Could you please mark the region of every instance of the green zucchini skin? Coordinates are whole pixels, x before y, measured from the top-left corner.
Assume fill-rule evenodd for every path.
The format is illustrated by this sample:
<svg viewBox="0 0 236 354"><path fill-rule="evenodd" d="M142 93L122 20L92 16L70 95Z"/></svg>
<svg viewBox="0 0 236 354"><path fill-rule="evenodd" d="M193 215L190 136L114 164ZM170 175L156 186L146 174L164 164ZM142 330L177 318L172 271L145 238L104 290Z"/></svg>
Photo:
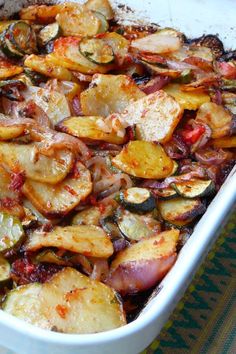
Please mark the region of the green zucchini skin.
<svg viewBox="0 0 236 354"><path fill-rule="evenodd" d="M114 61L115 57L112 47L106 43L103 39L99 38L84 38L80 41L79 46L79 50L82 55L87 59L96 64L101 65L105 65L110 64Z"/></svg>
<svg viewBox="0 0 236 354"><path fill-rule="evenodd" d="M56 22L53 23L48 25L41 29L41 30L38 35L38 41L40 45L40 46L44 46L48 44L50 42L54 40L59 37L62 33L62 31L58 23Z"/></svg>
<svg viewBox="0 0 236 354"><path fill-rule="evenodd" d="M20 59L25 55L21 52L13 45L8 37L8 32L6 29L0 36L0 46L3 53L8 57L14 59Z"/></svg>
<svg viewBox="0 0 236 354"><path fill-rule="evenodd" d="M213 181L209 180L199 180L195 179L184 183L173 183L172 185L173 187L180 196L187 198L193 198L206 196L212 194L215 190L215 186Z"/></svg>
<svg viewBox="0 0 236 354"><path fill-rule="evenodd" d="M148 212L153 210L156 206L156 202L154 197L148 189L144 188L133 187L121 192L120 193L119 199L121 204L127 209L131 211L138 212ZM134 200L137 198L137 201Z"/></svg>
<svg viewBox="0 0 236 354"><path fill-rule="evenodd" d="M18 21L10 25L7 31L9 39L14 47L20 52L24 55L27 54L31 54L36 52L37 50L37 46L36 35L32 27L27 23L22 21ZM26 31L23 34L22 31ZM21 33L21 38L20 36Z"/></svg>
<svg viewBox="0 0 236 354"><path fill-rule="evenodd" d="M0 212L0 253L4 254L5 253L10 250L17 247L23 242L25 236L23 228L21 223L19 219L15 216L13 216L4 212Z"/></svg>
<svg viewBox="0 0 236 354"><path fill-rule="evenodd" d="M11 274L11 267L9 262L4 257L0 256L0 287L3 287L8 285L12 283Z"/></svg>

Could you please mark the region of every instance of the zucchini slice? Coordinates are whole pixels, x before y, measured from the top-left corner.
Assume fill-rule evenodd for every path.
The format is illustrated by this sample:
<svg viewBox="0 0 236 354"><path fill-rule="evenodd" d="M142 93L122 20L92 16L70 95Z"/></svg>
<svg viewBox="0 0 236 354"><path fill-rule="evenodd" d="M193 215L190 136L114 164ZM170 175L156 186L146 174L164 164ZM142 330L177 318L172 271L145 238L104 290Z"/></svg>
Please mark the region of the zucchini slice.
<svg viewBox="0 0 236 354"><path fill-rule="evenodd" d="M23 57L25 55L17 49L8 38L8 33L6 29L2 34L1 32L0 40L0 44L2 52L8 57L10 58L19 59Z"/></svg>
<svg viewBox="0 0 236 354"><path fill-rule="evenodd" d="M58 256L56 253L49 249L48 249L41 252L36 256L35 261L38 263L49 263L58 265L63 266L64 266L68 265L68 261L64 260L63 258Z"/></svg>
<svg viewBox="0 0 236 354"><path fill-rule="evenodd" d="M114 60L114 54L112 49L106 42L99 38L85 38L80 41L79 45L79 49L81 53L81 54L94 63L97 64L101 65L108 64L112 63Z"/></svg>
<svg viewBox="0 0 236 354"><path fill-rule="evenodd" d="M24 237L24 231L21 223L18 217L10 215L6 213L2 212L0 212L0 252L3 253L13 248L14 247L16 247L23 241Z"/></svg>
<svg viewBox="0 0 236 354"><path fill-rule="evenodd" d="M42 284L38 283L34 283L20 286L10 291L7 295L2 305L3 310L10 314L19 318L29 323L31 323L39 327L46 329L51 329L49 321L44 315L42 311L43 305L40 299L40 295L42 290Z"/></svg>
<svg viewBox="0 0 236 354"><path fill-rule="evenodd" d="M104 15L100 12L96 11L92 11L95 16L100 20L101 24L100 23L99 33L103 33L107 32L109 28L109 24Z"/></svg>
<svg viewBox="0 0 236 354"><path fill-rule="evenodd" d="M91 177L90 173L81 163L77 163L76 168L78 172L79 177L75 178L72 176L68 176L61 182L53 186L47 183L42 183L27 179L23 187L23 192L36 209L45 216L49 218L55 218L59 217L64 216L78 205L80 201L85 199L91 192L92 188Z"/></svg>
<svg viewBox="0 0 236 354"><path fill-rule="evenodd" d="M154 219L151 214L145 215L141 215L130 212L126 210L118 210L116 214L117 224L122 234L129 240L138 241L142 239L147 238L154 236L161 231L160 221Z"/></svg>
<svg viewBox="0 0 236 354"><path fill-rule="evenodd" d="M114 13L111 6L109 1L107 0L87 0L85 4L84 5L87 9L101 13L107 20L109 20L113 19L114 15Z"/></svg>
<svg viewBox="0 0 236 354"><path fill-rule="evenodd" d="M5 258L1 257L0 258L0 286L4 286L11 280L11 276L10 271L11 273L11 268L10 264Z"/></svg>
<svg viewBox="0 0 236 354"><path fill-rule="evenodd" d="M10 41L15 48L20 52L24 54L30 54L36 51L37 50L36 37L35 33L32 27L27 23L22 21L18 21L10 25L8 29L7 30L7 34Z"/></svg>
<svg viewBox="0 0 236 354"><path fill-rule="evenodd" d="M120 200L122 205L127 209L136 212L145 212L152 211L156 206L155 198L154 197L148 189L144 188L133 187L121 192L120 195Z"/></svg>
<svg viewBox="0 0 236 354"><path fill-rule="evenodd" d="M56 22L53 23L46 26L42 29L41 30L38 35L39 42L41 46L44 46L49 42L59 37L61 33L61 30L59 24Z"/></svg>
<svg viewBox="0 0 236 354"><path fill-rule="evenodd" d="M179 197L169 200L163 200L158 202L158 209L163 219L168 222L174 225L179 226L183 226L188 224L195 218L200 215L204 213L206 208L199 198L192 199L188 199Z"/></svg>
<svg viewBox="0 0 236 354"><path fill-rule="evenodd" d="M173 183L172 185L173 187L180 196L187 198L193 198L206 196L212 193L215 189L215 188L214 184L212 180L205 180L196 179L181 183Z"/></svg>
<svg viewBox="0 0 236 354"><path fill-rule="evenodd" d="M0 142L0 155L1 161L5 163L9 168L13 172L18 173L16 172L21 171L25 173L26 177L39 182L44 182L50 184L56 184L64 179L67 175L71 169L73 162L73 155L70 151L64 150L58 151L56 155L52 157L50 157L40 154L37 148L37 144L22 144Z"/></svg>
<svg viewBox="0 0 236 354"><path fill-rule="evenodd" d="M161 179L166 177L170 175L173 170L173 161L167 155L162 147L152 142L135 140L137 141L130 141L117 156L112 159L112 164L116 167L129 174L133 176L148 179Z"/></svg>
<svg viewBox="0 0 236 354"><path fill-rule="evenodd" d="M110 257L113 253L113 248L112 243L110 239L103 230L102 228L92 225L76 225L72 226L61 227L59 226L54 228L51 232L35 231L30 235L24 246L25 251L36 251L41 248L46 247L55 247L73 252L82 254L88 256L106 258Z"/></svg>

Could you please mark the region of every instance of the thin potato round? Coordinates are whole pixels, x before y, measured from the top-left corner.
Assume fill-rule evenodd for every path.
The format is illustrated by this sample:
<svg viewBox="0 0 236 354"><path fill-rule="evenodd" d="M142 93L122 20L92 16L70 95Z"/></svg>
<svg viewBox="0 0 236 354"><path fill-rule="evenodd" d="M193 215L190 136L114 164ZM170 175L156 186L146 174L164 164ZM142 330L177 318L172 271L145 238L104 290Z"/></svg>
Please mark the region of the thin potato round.
<svg viewBox="0 0 236 354"><path fill-rule="evenodd" d="M112 159L112 164L126 173L130 174L136 177L139 177L147 179L161 179L166 177L172 173L173 167L173 162L166 154L164 150L161 146L151 142L136 140L138 141L130 141L117 156Z"/></svg>
<svg viewBox="0 0 236 354"><path fill-rule="evenodd" d="M14 65L10 63L6 60L5 59L1 59L0 62L0 80L8 78L19 74L23 72L23 67L15 65Z"/></svg>
<svg viewBox="0 0 236 354"><path fill-rule="evenodd" d="M181 90L181 85L177 84L169 84L163 89L166 93L175 98L177 102L181 105L183 109L194 110L196 110L203 104L210 101L210 96L207 94L203 92L185 92Z"/></svg>
<svg viewBox="0 0 236 354"><path fill-rule="evenodd" d="M65 80L72 81L73 78L71 72L67 69L60 66L55 66L55 64L49 61L51 60L46 57L43 57L32 54L25 59L24 65L29 68L44 75L52 78L56 78L60 80Z"/></svg>
<svg viewBox="0 0 236 354"><path fill-rule="evenodd" d="M99 122L105 123L103 117L95 116L86 116L88 117L82 116L84 117L71 117L59 123L57 127L60 130L66 133L82 139L89 140L99 140L115 144L123 144L125 141L125 137L119 137L116 132L113 131L109 133L104 132L102 129L99 129Z"/></svg>
<svg viewBox="0 0 236 354"><path fill-rule="evenodd" d="M81 163L77 163L77 170L80 177L68 177L61 182L54 186L44 183L34 181L27 179L23 187L23 192L25 195L40 213L49 218L54 218L66 215L79 204L81 200L83 200L90 194L92 190L92 186L90 173Z"/></svg>
<svg viewBox="0 0 236 354"><path fill-rule="evenodd" d="M112 243L110 239L105 233L102 228L92 225L75 225L77 226L55 227L51 232L35 231L29 236L27 241L24 246L25 251L36 251L41 248L46 247L55 247L85 255L86 256L106 258L110 257L113 253L113 247Z"/></svg>
<svg viewBox="0 0 236 354"><path fill-rule="evenodd" d="M122 306L114 290L100 282L90 279L76 270L72 268L67 267L52 277L51 280L43 285L43 289L40 295L43 306L43 313L49 320L51 327L56 328L62 332L67 333L95 333L108 330L122 326L126 324L126 322Z"/></svg>
<svg viewBox="0 0 236 354"><path fill-rule="evenodd" d="M1 159L8 167L12 172L24 172L27 178L29 178L35 181L48 183L49 184L56 184L64 179L71 169L73 161L73 154L69 151L60 151L53 157L48 157L39 153L37 148L37 144L31 144L23 145L12 143L3 143L3 141L0 145L0 155Z"/></svg>
<svg viewBox="0 0 236 354"><path fill-rule="evenodd" d="M230 137L226 137L214 139L209 142L215 147L218 148L236 148L236 136L232 136Z"/></svg>
<svg viewBox="0 0 236 354"><path fill-rule="evenodd" d="M144 97L145 95L138 87L128 76L124 75L106 75L98 74L93 76L93 79L91 83L91 87L81 93L80 97L82 112L83 110L84 115L93 116L101 116L105 117L115 112L118 113L122 113L128 105Z"/></svg>
<svg viewBox="0 0 236 354"><path fill-rule="evenodd" d="M99 12L108 20L110 20L114 17L114 13L110 4L108 0L87 0L85 4L84 5L87 9Z"/></svg>

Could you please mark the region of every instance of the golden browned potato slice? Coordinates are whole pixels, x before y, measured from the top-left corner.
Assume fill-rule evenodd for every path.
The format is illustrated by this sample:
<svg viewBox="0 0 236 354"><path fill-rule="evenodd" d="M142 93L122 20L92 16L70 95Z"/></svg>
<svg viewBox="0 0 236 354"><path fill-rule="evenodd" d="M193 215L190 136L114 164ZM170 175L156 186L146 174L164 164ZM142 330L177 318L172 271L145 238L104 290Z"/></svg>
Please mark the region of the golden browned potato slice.
<svg viewBox="0 0 236 354"><path fill-rule="evenodd" d="M111 20L114 16L114 14L111 6L108 0L88 0L84 5L87 9L99 12L108 20Z"/></svg>
<svg viewBox="0 0 236 354"><path fill-rule="evenodd" d="M233 115L228 111L221 106L216 104L217 103L210 102L209 102L202 104L197 113L196 121L205 123L211 128L212 134L213 135L211 135L213 139L221 138L227 135L229 135L232 123L233 117Z"/></svg>
<svg viewBox="0 0 236 354"><path fill-rule="evenodd" d="M61 182L54 186L44 183L34 181L27 179L23 187L23 192L25 195L35 207L40 212L45 216L49 218L54 218L59 217L65 215L73 209L92 192L92 185L90 173L81 163L77 163L77 170L80 177L68 177Z"/></svg>
<svg viewBox="0 0 236 354"><path fill-rule="evenodd" d="M70 109L65 95L61 93L56 91L34 86L30 86L22 93L26 101L29 100L33 100L47 115L51 122L52 126L56 125L60 121L70 116Z"/></svg>
<svg viewBox="0 0 236 354"><path fill-rule="evenodd" d="M78 37L61 37L54 42L54 51L47 56L51 61L55 63L55 65L62 66L71 70L78 71L85 74L105 73L113 68L113 65L99 65L94 63L81 54L79 50L79 46L80 38Z"/></svg>
<svg viewBox="0 0 236 354"><path fill-rule="evenodd" d="M10 62L4 59L0 59L0 80L3 79L5 79L19 74L23 72L23 67L9 63Z"/></svg>
<svg viewBox="0 0 236 354"><path fill-rule="evenodd" d="M116 112L121 113L128 105L137 100L144 97L145 95L138 87L128 76L124 75L104 75L98 74L93 77L93 79L91 83L91 87L86 90L82 92L80 97L82 110L85 115L103 116L105 117L112 113Z"/></svg>
<svg viewBox="0 0 236 354"><path fill-rule="evenodd" d="M115 291L109 287L95 280L90 279L73 268L66 267L52 277L49 281L42 284L34 283L19 287L8 293L3 305L3 310L13 315L39 327L54 330L65 333L96 333L116 328L125 325L126 321L123 309Z"/></svg>
<svg viewBox="0 0 236 354"><path fill-rule="evenodd" d="M102 208L96 207L94 206L79 212L74 216L72 220L72 224L77 225L94 225L98 226L101 224L99 223L101 218L104 218L111 214L113 209L117 207L117 204L114 200L113 202L107 205Z"/></svg>
<svg viewBox="0 0 236 354"><path fill-rule="evenodd" d="M125 316L120 302L114 290L105 285L100 282L90 279L84 275L72 268L67 267L52 277L51 280L43 285L43 290L41 294L42 299L44 316L48 317L52 327L56 328L62 332L69 333L95 333L108 330L122 326L126 324Z"/></svg>
<svg viewBox="0 0 236 354"><path fill-rule="evenodd" d="M85 117L84 116L80 117L71 117L61 122L57 125L58 129L64 132L74 136L80 138L88 140L99 140L111 143L118 144L123 144L125 141L125 137L119 137L115 131L109 133L102 130L99 126L99 122L105 124L103 117L93 116L89 116Z"/></svg>
<svg viewBox="0 0 236 354"><path fill-rule="evenodd" d="M148 179L161 179L166 177L172 173L173 167L173 161L167 155L164 150L161 146L151 142L136 140L138 141L130 141L117 156L112 159L112 164L116 167L129 174L134 176Z"/></svg>
<svg viewBox="0 0 236 354"><path fill-rule="evenodd" d="M131 42L131 47L143 52L155 53L157 54L174 52L180 49L182 43L177 31L170 29L163 29L153 34L146 36L142 38L136 39Z"/></svg>
<svg viewBox="0 0 236 354"><path fill-rule="evenodd" d="M113 253L113 246L111 241L102 228L92 225L75 225L77 226L55 227L51 232L35 231L29 236L27 241L24 246L25 250L30 251L36 251L41 248L46 247L55 247L66 250L82 254L86 256L106 258L110 257Z"/></svg>
<svg viewBox="0 0 236 354"><path fill-rule="evenodd" d="M163 90L168 94L175 98L178 103L182 106L182 108L190 110L196 110L203 104L210 101L210 96L207 94L203 92L199 92L189 91L189 92L181 90L181 85L177 84L168 84Z"/></svg>
<svg viewBox="0 0 236 354"><path fill-rule="evenodd" d="M0 113L0 141L3 141L13 139L20 136L24 134L26 126L26 125L21 123L12 125L8 124L9 121L10 124L10 121L11 117L5 115Z"/></svg>
<svg viewBox="0 0 236 354"><path fill-rule="evenodd" d="M11 177L9 173L0 165L0 199L9 198L13 199L16 197L16 193L13 190L9 189L9 186L11 182Z"/></svg>
<svg viewBox="0 0 236 354"><path fill-rule="evenodd" d="M210 140L212 141L210 142L214 147L219 148L235 148L236 146L236 136L230 136L232 137L227 137Z"/></svg>
<svg viewBox="0 0 236 354"><path fill-rule="evenodd" d="M34 5L23 8L20 12L20 18L24 20L27 20L34 21L46 24L54 21L57 14L62 13L66 11L71 11L73 12L81 9L81 5L77 3L73 2L67 2L64 4L59 4L50 6L44 5Z"/></svg>
<svg viewBox="0 0 236 354"><path fill-rule="evenodd" d="M179 226L183 226L190 223L195 217L204 213L206 208L199 198L190 199L179 197L168 200L162 200L158 201L158 208L163 219L168 222L175 225Z"/></svg>
<svg viewBox="0 0 236 354"><path fill-rule="evenodd" d="M128 293L134 293L148 289L158 283L166 274L173 265L177 257L176 250L176 246L179 236L179 231L174 229L163 232L154 237L142 240L119 252L111 264L110 273L106 283L124 295Z"/></svg>
<svg viewBox="0 0 236 354"><path fill-rule="evenodd" d="M72 11L61 12L56 16L56 20L60 26L62 30L64 36L94 36L99 33L101 25L101 21L92 11L82 8L81 11L72 12Z"/></svg>
<svg viewBox="0 0 236 354"><path fill-rule="evenodd" d="M136 125L136 130L137 138L141 140L152 141L156 141L164 143L168 141L172 136L174 130L181 118L183 113L183 110L179 103L173 98L165 93L165 92L161 90L140 99L126 107L125 112L121 115L121 119L125 121L128 125Z"/></svg>
<svg viewBox="0 0 236 354"><path fill-rule="evenodd" d="M43 155L39 153L37 148L37 144L28 144L24 145L13 143L6 143L0 142L0 156L1 160L5 163L12 172L24 172L27 178L29 178L35 181L48 183L49 184L56 184L64 179L71 169L73 161L73 154L69 151L58 151L55 157L50 157Z"/></svg>
<svg viewBox="0 0 236 354"><path fill-rule="evenodd" d="M72 81L72 76L71 72L67 69L63 67L59 66L55 66L55 64L48 59L47 56L45 57L40 56L32 54L25 59L24 65L29 68L44 75L52 78L56 78L60 80L65 80Z"/></svg>

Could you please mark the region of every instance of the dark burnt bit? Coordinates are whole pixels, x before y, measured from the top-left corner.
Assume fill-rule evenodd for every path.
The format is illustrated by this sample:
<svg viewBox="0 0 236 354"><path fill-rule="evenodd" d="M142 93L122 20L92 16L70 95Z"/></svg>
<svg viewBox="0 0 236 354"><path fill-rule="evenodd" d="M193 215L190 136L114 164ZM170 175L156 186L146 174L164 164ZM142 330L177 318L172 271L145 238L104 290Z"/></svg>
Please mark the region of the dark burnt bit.
<svg viewBox="0 0 236 354"><path fill-rule="evenodd" d="M222 42L217 35L213 35L209 34L210 35L204 35L198 38L190 40L189 43L190 44L202 46L210 48L216 59L221 57L224 53L224 47Z"/></svg>
<svg viewBox="0 0 236 354"><path fill-rule="evenodd" d="M229 51L224 53L218 60L222 62L222 61L225 62L225 61L228 62L226 61L236 60L236 50L232 50L234 51Z"/></svg>

